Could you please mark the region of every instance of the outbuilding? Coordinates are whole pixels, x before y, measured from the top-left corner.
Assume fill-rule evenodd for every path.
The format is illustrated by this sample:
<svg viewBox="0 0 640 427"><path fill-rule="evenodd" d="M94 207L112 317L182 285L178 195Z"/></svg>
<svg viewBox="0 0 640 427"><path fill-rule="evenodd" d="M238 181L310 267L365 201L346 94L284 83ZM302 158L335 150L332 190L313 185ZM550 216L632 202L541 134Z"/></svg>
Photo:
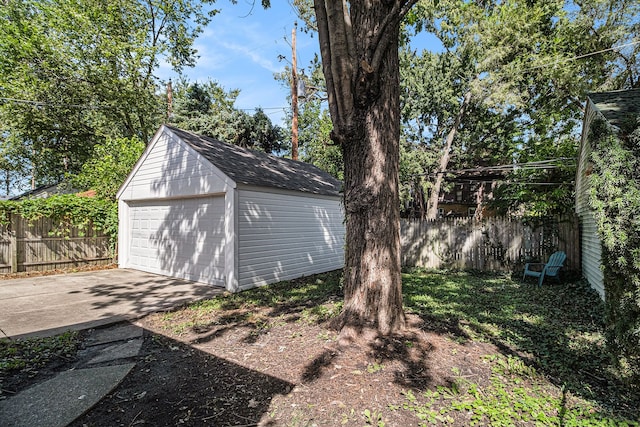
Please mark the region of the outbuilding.
<svg viewBox="0 0 640 427"><path fill-rule="evenodd" d="M155 135L117 194L119 206L119 266L221 286L232 292L340 268L344 265L344 218L340 195L341 182L312 165L242 148L163 124Z"/></svg>

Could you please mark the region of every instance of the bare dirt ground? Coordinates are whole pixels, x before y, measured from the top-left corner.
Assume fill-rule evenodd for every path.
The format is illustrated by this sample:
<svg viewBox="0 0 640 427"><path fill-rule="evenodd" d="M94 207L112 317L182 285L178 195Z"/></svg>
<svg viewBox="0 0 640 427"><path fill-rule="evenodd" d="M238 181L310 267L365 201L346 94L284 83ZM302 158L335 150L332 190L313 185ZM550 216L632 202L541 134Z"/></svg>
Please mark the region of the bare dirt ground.
<svg viewBox="0 0 640 427"><path fill-rule="evenodd" d="M43 271L37 271L10 273L0 274L0 286L2 280L18 279L22 278L46 276L82 272L104 270L117 268L117 264L108 264L104 265L91 265L81 266L65 269L55 269Z"/></svg>
<svg viewBox="0 0 640 427"><path fill-rule="evenodd" d="M491 345L484 343L458 344L447 336L414 328L424 323L417 317L409 318L414 327L411 332L379 342L372 348L353 347L337 350L335 342L336 333L326 324L303 320L298 313L283 312L276 318L268 308L250 312L238 308L208 319L209 325L172 331L171 325L181 325L183 312L150 315L135 323L144 328L144 343L133 370L118 387L71 426L164 426L168 425L257 426L315 426L354 425L419 426L421 421L411 412L389 410L395 405L403 405L407 390L419 391L449 385L453 382L452 369L461 369L460 373L480 383L487 382L492 370L482 357L497 350ZM3 389L16 393L59 372L79 365L83 362L67 354L35 372L20 372L4 380ZM449 425L469 426L469 419L464 417Z"/></svg>
<svg viewBox="0 0 640 427"><path fill-rule="evenodd" d="M160 425L271 426L308 425L326 426L339 425L368 425L365 410L390 426L418 426L421 421L411 412L389 410L395 405L402 405L407 391L433 389L438 385L451 386L453 368L461 369L461 374L480 382L487 382L492 371L482 357L496 351L491 344L473 343L462 345L435 333L417 332L389 339L370 349L354 347L337 351L333 343L334 333L323 326L294 321L284 321L264 328L240 327L230 319L235 315L245 318L246 313L228 313L224 323L202 334L190 333L170 338L161 315L149 316L139 322L146 329L144 346L137 360L137 365L120 386L86 415L75 422L73 426ZM449 425L468 425L470 420L464 416ZM261 318L261 313L251 313L252 317ZM420 319L412 318L413 323L420 323ZM373 419L370 425L379 425Z"/></svg>

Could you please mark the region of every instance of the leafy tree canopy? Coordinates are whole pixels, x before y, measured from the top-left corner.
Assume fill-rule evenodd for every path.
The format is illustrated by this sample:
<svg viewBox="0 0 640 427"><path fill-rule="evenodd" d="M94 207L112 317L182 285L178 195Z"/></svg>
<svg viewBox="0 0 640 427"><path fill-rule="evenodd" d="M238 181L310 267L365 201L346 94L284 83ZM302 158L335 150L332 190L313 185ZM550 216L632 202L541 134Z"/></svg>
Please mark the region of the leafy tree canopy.
<svg viewBox="0 0 640 427"><path fill-rule="evenodd" d="M97 144L94 148L92 156L83 164L80 172L76 175L71 177L74 187L81 189L91 189L95 191L97 197L114 200L118 190L125 180L144 150L145 145L138 137L126 138L116 138L108 137L104 143Z"/></svg>
<svg viewBox="0 0 640 427"><path fill-rule="evenodd" d="M401 51L402 150L401 155L401 197L405 206L420 207L413 214L425 213L429 194L437 191L434 186L440 164L447 170L575 157L578 143L585 95L589 92L635 87L640 83L638 71L640 44L633 44L640 12L637 2L610 0L528 2L506 1L470 2L458 0L420 0L405 17L404 46ZM504 176L504 184L497 189L493 207L502 212L516 212L539 216L568 211L572 207L574 162L561 160L561 168L533 171L522 168ZM409 43L412 37L423 31L431 32L443 45L442 51L420 52L411 49ZM311 0L294 1L307 28L313 30L317 26ZM310 160L325 168L340 151L317 151ZM301 125L301 146L323 147L321 133L307 141L302 137L305 127ZM452 174L443 174L442 188L447 190ZM289 83L286 72L280 79ZM463 105L467 93L469 97L468 105ZM301 106L301 124L305 114ZM315 114L315 120L321 120L321 114ZM454 127L458 114L461 122Z"/></svg>
<svg viewBox="0 0 640 427"><path fill-rule="evenodd" d="M638 4L630 1L591 1L567 4L562 1L538 2L467 2L455 0L433 1L423 0L407 16L408 37L420 31L429 31L438 37L445 49L441 52L417 52L405 49L402 55L403 134L408 151L421 150L432 154L403 156L414 163L400 170L412 170L413 176L403 176L404 197L418 197L411 206L424 203L429 192L438 191L436 178L445 170L576 157L585 94L589 92L616 89L637 85L639 44L621 50L613 47L630 41L637 29ZM501 210L536 215L545 215L571 210L574 167L566 161L559 169L533 172L521 169L504 177L505 184L497 188L494 207ZM460 111L464 112L457 127L454 119ZM452 133L454 137L451 144L446 143ZM469 104L462 108L468 94Z"/></svg>
<svg viewBox="0 0 640 427"><path fill-rule="evenodd" d="M252 116L244 111L235 108L234 103L240 92L236 89L227 91L212 80L205 83L190 83L184 79L177 83L173 93L175 102L172 115L168 121L177 127L247 148L260 150L269 153L278 153L286 149L283 130L278 126L273 124L268 116L259 107Z"/></svg>
<svg viewBox="0 0 640 427"><path fill-rule="evenodd" d="M139 138L146 142L163 116L163 101L156 96L158 81L154 74L160 61L165 59L178 71L195 64L196 54L193 43L216 10L206 10L213 1L171 0L133 1L119 0L107 2L92 0L6 0L0 9L0 86L3 98L0 103L0 125L3 137L0 156L6 159L7 173L16 179L26 173L35 177L35 185L59 181L65 174L78 172L85 161L91 157L94 146L110 137ZM27 165L22 168L14 167L17 162Z"/></svg>

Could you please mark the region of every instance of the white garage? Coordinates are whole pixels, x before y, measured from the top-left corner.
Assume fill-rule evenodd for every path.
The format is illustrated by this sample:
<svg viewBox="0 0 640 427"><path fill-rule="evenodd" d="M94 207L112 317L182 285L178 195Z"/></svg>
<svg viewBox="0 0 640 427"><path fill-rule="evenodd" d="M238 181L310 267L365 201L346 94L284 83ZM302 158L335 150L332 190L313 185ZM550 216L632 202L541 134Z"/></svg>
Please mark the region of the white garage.
<svg viewBox="0 0 640 427"><path fill-rule="evenodd" d="M344 228L340 197L340 182L314 166L245 149L163 125L155 136L118 193L119 207L119 266L206 283L236 291L270 283L341 268L343 264Z"/></svg>

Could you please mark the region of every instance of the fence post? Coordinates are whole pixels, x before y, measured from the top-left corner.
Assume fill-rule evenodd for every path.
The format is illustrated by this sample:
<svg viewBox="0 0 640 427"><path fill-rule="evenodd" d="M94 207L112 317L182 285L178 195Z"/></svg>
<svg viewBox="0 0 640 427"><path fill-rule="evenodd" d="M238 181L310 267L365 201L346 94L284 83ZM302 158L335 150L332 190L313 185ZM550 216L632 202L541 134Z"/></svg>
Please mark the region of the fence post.
<svg viewBox="0 0 640 427"><path fill-rule="evenodd" d="M11 265L11 273L16 273L18 270L18 240L17 236L18 230L18 224L19 220L15 214L11 213L9 217L10 221L9 225L10 227L10 243Z"/></svg>

